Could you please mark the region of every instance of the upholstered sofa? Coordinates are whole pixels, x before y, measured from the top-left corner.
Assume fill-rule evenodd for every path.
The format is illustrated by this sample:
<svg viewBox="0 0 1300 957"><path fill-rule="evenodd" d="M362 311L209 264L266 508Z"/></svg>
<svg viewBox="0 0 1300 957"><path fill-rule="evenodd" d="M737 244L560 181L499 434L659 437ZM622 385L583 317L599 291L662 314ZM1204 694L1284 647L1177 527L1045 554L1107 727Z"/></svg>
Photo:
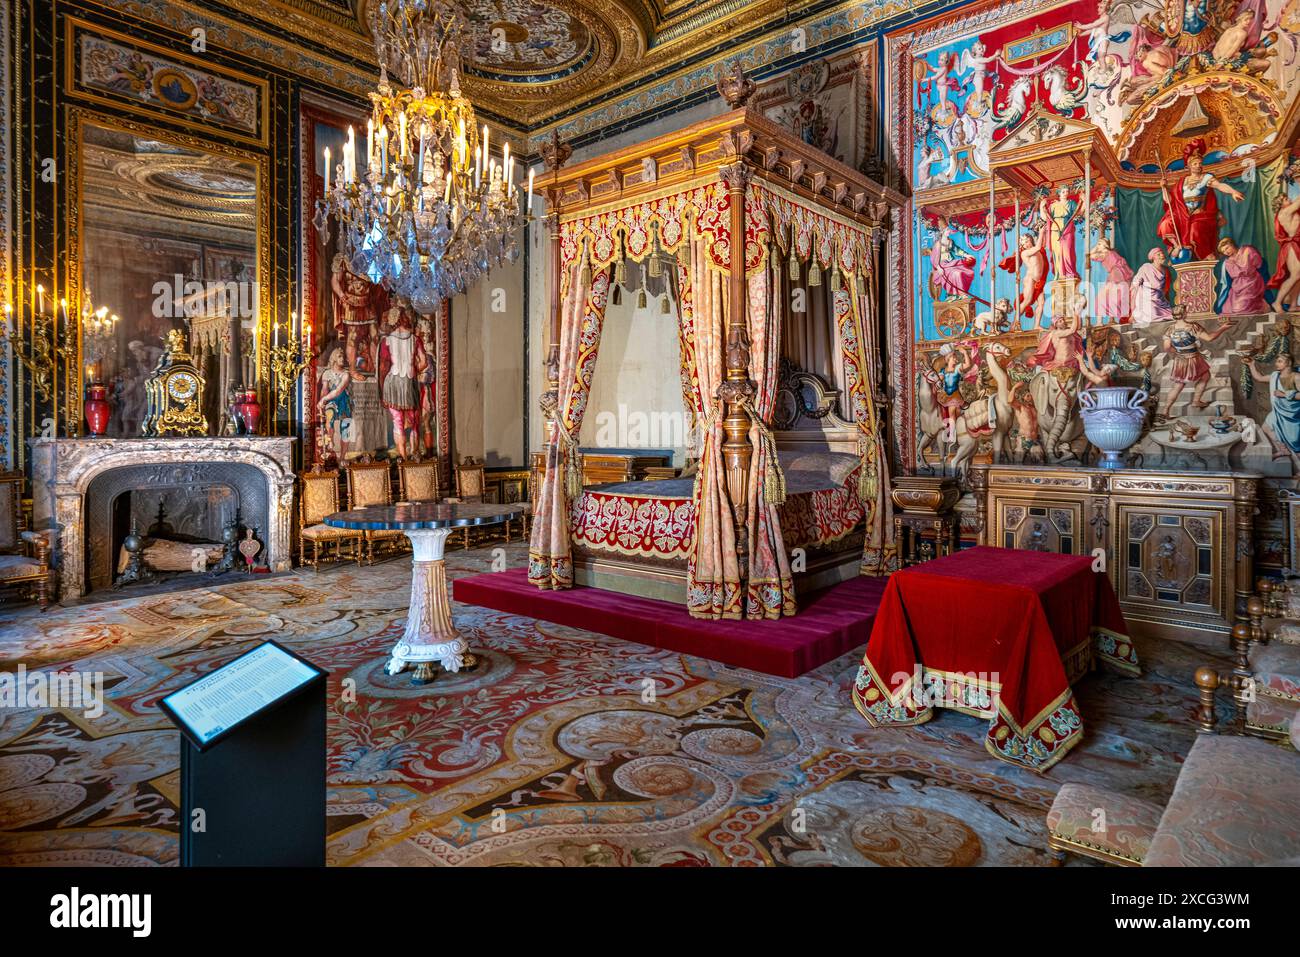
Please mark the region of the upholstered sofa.
<svg viewBox="0 0 1300 957"><path fill-rule="evenodd" d="M1048 814L1049 845L1058 851L1071 852L1115 864L1151 866L1244 866L1300 863L1300 752L1300 722L1294 722L1289 733L1294 747L1249 736L1200 733L1185 761L1168 804L1164 807L1141 799L1082 784L1066 784L1058 794Z"/></svg>
<svg viewBox="0 0 1300 957"><path fill-rule="evenodd" d="M1238 719L1246 732L1271 737L1283 737L1300 708L1300 581L1274 582L1262 579L1258 584L1258 593L1247 602L1250 625L1239 624L1233 631L1234 665L1234 695L1238 710Z"/></svg>

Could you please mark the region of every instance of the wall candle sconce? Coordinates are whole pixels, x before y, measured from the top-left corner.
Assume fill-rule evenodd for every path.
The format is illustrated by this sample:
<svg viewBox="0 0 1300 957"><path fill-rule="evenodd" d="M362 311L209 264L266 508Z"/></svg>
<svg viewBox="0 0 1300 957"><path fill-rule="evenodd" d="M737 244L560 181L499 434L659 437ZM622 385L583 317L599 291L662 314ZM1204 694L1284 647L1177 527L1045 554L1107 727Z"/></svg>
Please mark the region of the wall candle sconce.
<svg viewBox="0 0 1300 957"><path fill-rule="evenodd" d="M279 323L273 318L273 344L269 352L270 365L277 396L277 409L287 411L291 395L300 377L313 360L310 341L304 326L304 334L300 343L294 341L294 329L297 322L297 313L293 311L287 329L288 340L284 346L280 346Z"/></svg>
<svg viewBox="0 0 1300 957"><path fill-rule="evenodd" d="M52 312L46 315L44 287L37 285L33 299L33 323L29 342L24 342L14 322L13 306L7 303L4 308L5 320L0 338L11 350L13 355L30 374L36 397L43 402L50 401L53 394L57 352L67 357L75 345L75 338L65 326L60 338L57 327L57 316Z"/></svg>

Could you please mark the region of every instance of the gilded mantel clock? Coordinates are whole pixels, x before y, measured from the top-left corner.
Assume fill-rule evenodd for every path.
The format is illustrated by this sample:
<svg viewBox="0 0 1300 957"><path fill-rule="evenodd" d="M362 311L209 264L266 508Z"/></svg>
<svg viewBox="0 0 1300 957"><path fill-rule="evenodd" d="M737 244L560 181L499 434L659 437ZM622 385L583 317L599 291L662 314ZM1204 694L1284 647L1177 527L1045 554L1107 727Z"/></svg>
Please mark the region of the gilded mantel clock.
<svg viewBox="0 0 1300 957"><path fill-rule="evenodd" d="M192 361L185 346L183 332L173 329L167 333L166 346L156 368L146 382L146 414L142 427L142 433L149 436L178 435L208 435L208 424L201 407L204 385L204 378Z"/></svg>

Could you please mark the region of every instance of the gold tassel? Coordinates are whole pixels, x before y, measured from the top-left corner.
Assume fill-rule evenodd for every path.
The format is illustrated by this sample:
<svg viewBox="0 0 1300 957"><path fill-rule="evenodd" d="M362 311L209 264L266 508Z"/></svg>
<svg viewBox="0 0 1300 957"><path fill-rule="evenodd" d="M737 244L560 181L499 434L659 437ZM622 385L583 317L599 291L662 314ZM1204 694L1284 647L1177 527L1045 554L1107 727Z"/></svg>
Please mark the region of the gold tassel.
<svg viewBox="0 0 1300 957"><path fill-rule="evenodd" d="M770 429L758 414L750 398L746 398L741 401L741 406L748 414L752 423L758 429L760 449L765 456L763 499L766 504L777 506L785 504L787 493L784 473L779 463L775 438Z"/></svg>
<svg viewBox="0 0 1300 957"><path fill-rule="evenodd" d="M859 446L860 468L858 479L858 493L860 501L864 503L874 501L878 488L878 479L875 461L875 453L873 443L865 431L860 431L859 438Z"/></svg>
<svg viewBox="0 0 1300 957"><path fill-rule="evenodd" d="M652 255L649 260L649 265L648 272L651 277L657 278L662 276L662 268L663 264L661 259L656 255Z"/></svg>
<svg viewBox="0 0 1300 957"><path fill-rule="evenodd" d="M832 274L832 291L836 293L840 292L842 288L842 278L841 273L837 264Z"/></svg>
<svg viewBox="0 0 1300 957"><path fill-rule="evenodd" d="M811 287L821 285L821 272L818 260L814 254L810 265L808 285Z"/></svg>
<svg viewBox="0 0 1300 957"><path fill-rule="evenodd" d="M620 257L615 264L614 277L614 283L618 285L626 285L626 262L624 258Z"/></svg>
<svg viewBox="0 0 1300 957"><path fill-rule="evenodd" d="M622 287L616 283L612 290L610 297L611 304L617 306L621 304L622 296L621 297Z"/></svg>
<svg viewBox="0 0 1300 957"><path fill-rule="evenodd" d="M661 314L667 315L671 313L670 298L667 294L662 298L661 309Z"/></svg>
<svg viewBox="0 0 1300 957"><path fill-rule="evenodd" d="M556 429L559 447L558 452L563 461L564 481L564 486L566 497L571 504L582 494L582 484L581 457L578 452L578 441L561 426Z"/></svg>
<svg viewBox="0 0 1300 957"><path fill-rule="evenodd" d="M639 290L637 304L637 309L646 309L648 305L647 293L644 286Z"/></svg>
<svg viewBox="0 0 1300 957"><path fill-rule="evenodd" d="M798 281L800 277L800 269L799 264L794 247L792 245L789 260L789 276L792 281Z"/></svg>

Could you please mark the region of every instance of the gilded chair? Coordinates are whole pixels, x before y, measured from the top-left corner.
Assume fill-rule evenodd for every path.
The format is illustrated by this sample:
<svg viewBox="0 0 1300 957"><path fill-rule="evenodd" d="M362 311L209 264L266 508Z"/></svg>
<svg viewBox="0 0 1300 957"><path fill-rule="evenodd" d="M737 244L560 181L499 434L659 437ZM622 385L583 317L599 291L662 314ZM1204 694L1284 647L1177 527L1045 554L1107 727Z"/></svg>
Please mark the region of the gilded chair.
<svg viewBox="0 0 1300 957"><path fill-rule="evenodd" d="M344 468L347 477L349 508L359 508L392 505L392 485L388 461L374 462L368 454L347 464ZM363 534L364 552L364 562L373 565L375 541L391 543L396 548L400 548L406 536L399 530L365 530ZM359 565L363 559L358 558Z"/></svg>
<svg viewBox="0 0 1300 957"><path fill-rule="evenodd" d="M51 532L26 530L21 504L21 494L24 478L22 471L0 472L0 590L16 592L21 595L34 597L42 609L47 608L54 593L54 572L50 565L53 542Z"/></svg>
<svg viewBox="0 0 1300 957"><path fill-rule="evenodd" d="M485 464L471 456L465 456L463 462L455 467L457 494L454 500L448 500L460 503L481 503L484 499L486 484ZM464 549L470 547L470 527L466 526L461 529Z"/></svg>
<svg viewBox="0 0 1300 957"><path fill-rule="evenodd" d="M439 462L436 457L425 459L417 457L398 462L401 500L409 502L435 502L439 500L441 491L439 484Z"/></svg>
<svg viewBox="0 0 1300 957"><path fill-rule="evenodd" d="M309 564L318 572L322 545L328 558L329 544L334 543L335 561L342 560L345 543L350 546L350 557L357 558L362 535L359 531L331 527L322 523L327 516L339 511L339 474L337 470L323 470L319 465L308 472L300 473L300 540L299 565ZM312 557L309 563L306 558L307 545L310 541L312 548Z"/></svg>

